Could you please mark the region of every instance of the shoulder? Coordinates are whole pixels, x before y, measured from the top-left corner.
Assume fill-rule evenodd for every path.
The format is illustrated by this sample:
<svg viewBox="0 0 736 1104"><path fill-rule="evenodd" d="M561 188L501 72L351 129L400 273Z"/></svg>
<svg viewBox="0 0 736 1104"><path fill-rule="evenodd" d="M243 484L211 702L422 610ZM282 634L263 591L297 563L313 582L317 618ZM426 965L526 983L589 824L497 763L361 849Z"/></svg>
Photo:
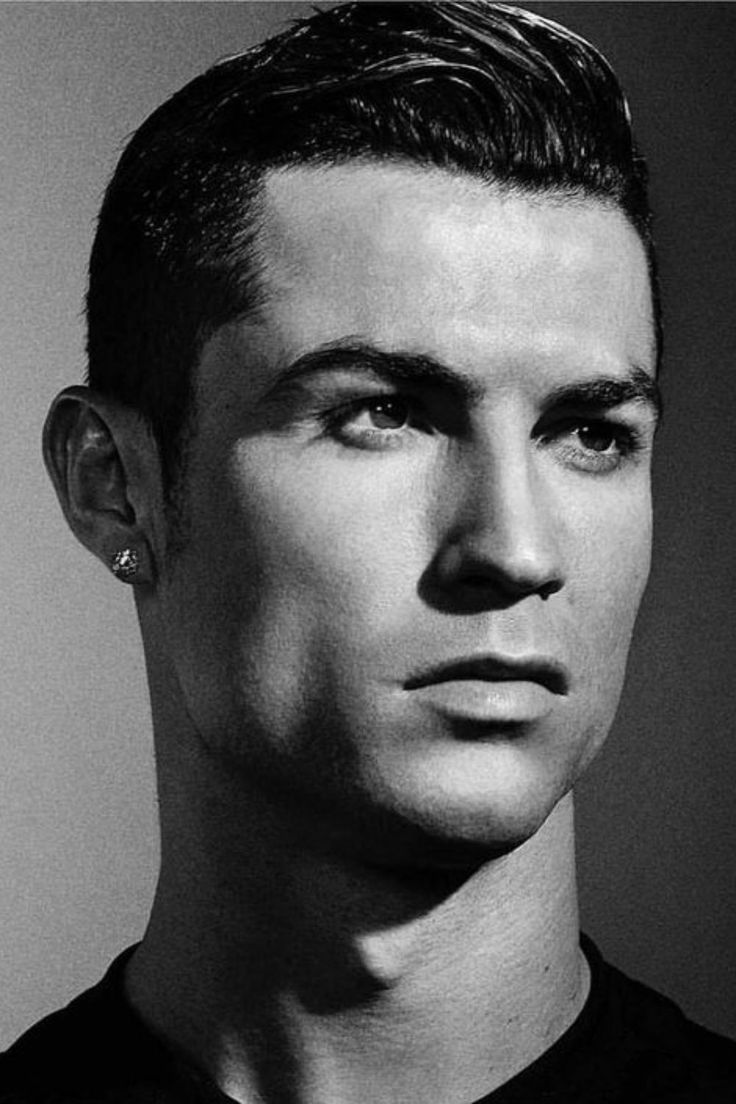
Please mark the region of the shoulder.
<svg viewBox="0 0 736 1104"><path fill-rule="evenodd" d="M170 1096L171 1075L165 1051L138 1019L125 1000L123 989L124 968L134 948L130 948L115 961L102 981L73 1000L68 1006L46 1017L28 1030L6 1051L0 1055L0 1104L120 1104L124 1101L139 1104L168 1104L169 1100L185 1101L185 1095Z"/></svg>
<svg viewBox="0 0 736 1104"><path fill-rule="evenodd" d="M606 1035L619 1040L622 1099L657 1104L736 1104L736 1042L696 1024L670 999L605 962L587 940L584 946L605 996Z"/></svg>

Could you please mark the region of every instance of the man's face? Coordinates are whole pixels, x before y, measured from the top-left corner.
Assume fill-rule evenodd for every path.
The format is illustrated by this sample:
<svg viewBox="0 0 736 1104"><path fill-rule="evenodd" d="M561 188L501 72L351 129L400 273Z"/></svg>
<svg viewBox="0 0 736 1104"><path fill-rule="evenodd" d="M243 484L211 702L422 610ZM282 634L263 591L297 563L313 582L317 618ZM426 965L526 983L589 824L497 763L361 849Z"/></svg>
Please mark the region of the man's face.
<svg viewBox="0 0 736 1104"><path fill-rule="evenodd" d="M649 387L654 359L649 283L642 245L620 212L593 200L505 194L473 179L408 166L352 164L343 167L290 169L269 176L258 240L266 302L258 317L224 326L205 346L198 373L197 424L187 482L188 541L161 590L168 649L191 720L222 762L335 837L382 861L427 861L462 848L505 848L532 835L599 748L617 706L633 623L648 573L650 545L650 455L655 418Z"/></svg>

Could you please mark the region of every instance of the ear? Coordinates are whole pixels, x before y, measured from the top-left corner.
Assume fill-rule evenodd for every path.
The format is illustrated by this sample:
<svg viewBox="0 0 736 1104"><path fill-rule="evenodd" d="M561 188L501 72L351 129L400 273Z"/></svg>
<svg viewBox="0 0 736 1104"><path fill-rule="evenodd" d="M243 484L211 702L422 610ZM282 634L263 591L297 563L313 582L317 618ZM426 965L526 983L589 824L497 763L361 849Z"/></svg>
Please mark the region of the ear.
<svg viewBox="0 0 736 1104"><path fill-rule="evenodd" d="M43 439L44 460L69 526L81 543L110 568L114 566L118 554L131 549L137 562L137 571L127 576L124 570L118 577L136 584L154 584L165 545L163 500L159 454L153 435L142 417L135 412L84 387L70 387L61 392L52 405L46 420Z"/></svg>

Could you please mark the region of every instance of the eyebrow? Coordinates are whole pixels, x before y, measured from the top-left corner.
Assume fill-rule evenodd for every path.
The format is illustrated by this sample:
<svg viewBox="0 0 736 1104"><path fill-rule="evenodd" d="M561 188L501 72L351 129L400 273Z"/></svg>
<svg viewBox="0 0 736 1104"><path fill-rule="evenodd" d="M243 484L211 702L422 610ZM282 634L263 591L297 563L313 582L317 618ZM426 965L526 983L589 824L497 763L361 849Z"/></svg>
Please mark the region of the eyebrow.
<svg viewBox="0 0 736 1104"><path fill-rule="evenodd" d="M308 375L339 370L367 373L390 382L401 381L413 384L434 384L444 388L470 405L477 404L485 394L485 387L479 382L469 378L429 355L383 350L369 343L349 338L326 343L300 356L280 375L275 390ZM657 420L662 414L662 396L657 380L641 367L631 364L625 377L598 377L563 385L552 390L546 398L544 405L547 410L557 407L572 407L586 411L603 411L631 402L640 403L650 407Z"/></svg>
<svg viewBox="0 0 736 1104"><path fill-rule="evenodd" d="M657 421L661 418L663 407L662 395L657 380L639 366L631 365L625 378L613 378L603 377L562 386L553 390L547 397L544 405L549 409L555 407L573 407L584 410L607 410L631 402L643 404L650 407Z"/></svg>
<svg viewBox="0 0 736 1104"><path fill-rule="evenodd" d="M340 370L355 371L374 375L389 382L398 381L416 384L435 384L445 388L471 404L478 401L484 393L484 389L479 383L464 376L429 355L382 350L372 344L351 339L340 339L320 346L299 357L280 375L277 387L311 374Z"/></svg>

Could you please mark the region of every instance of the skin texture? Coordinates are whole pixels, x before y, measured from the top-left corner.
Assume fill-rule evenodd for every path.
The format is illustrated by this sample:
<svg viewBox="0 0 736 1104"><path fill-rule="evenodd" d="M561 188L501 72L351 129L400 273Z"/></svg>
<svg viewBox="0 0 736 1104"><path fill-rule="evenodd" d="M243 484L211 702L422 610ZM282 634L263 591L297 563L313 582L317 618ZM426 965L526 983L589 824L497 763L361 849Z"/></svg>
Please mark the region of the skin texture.
<svg viewBox="0 0 736 1104"><path fill-rule="evenodd" d="M548 1048L580 1012L588 978L578 948L570 788L605 738L618 701L631 632L648 571L651 534L649 475L655 416L646 383L653 371L650 290L642 245L622 214L595 200L506 194L478 181L418 167L356 164L283 170L267 179L258 241L266 296L261 312L219 329L203 350L197 379L196 424L184 484L185 540L170 558L155 445L138 420L81 388L59 398L47 429L47 460L70 523L85 544L108 563L118 547L135 546L142 557L136 592L151 686L162 816L162 873L149 930L128 971L129 993L140 1014L238 1101L411 1104L431 1090L450 1104L464 1104L494 1089ZM508 663L533 657L543 676L463 678L419 688L428 667L490 654ZM599 397L615 393L626 400L608 409Z"/></svg>
<svg viewBox="0 0 736 1104"><path fill-rule="evenodd" d="M189 541L162 594L168 642L190 717L205 740L267 786L323 810L326 831L344 833L348 818L376 862L385 858L364 827L376 808L390 818L390 856L406 842L407 860L426 843L428 863L440 840L486 846L516 844L536 830L600 746L618 701L628 644L649 564L651 409L633 402L617 413L640 434L642 450L602 472L587 467L601 455L583 449L566 421L576 411L544 409L555 388L600 376L625 378L632 365L650 365L651 326L647 277L639 240L620 215L598 205L496 196L485 185L409 169L354 168L290 171L270 180L261 242L268 300L259 320L225 326L204 349L199 380L198 426L188 480ZM487 653L552 656L570 672L567 693L554 696L549 714L531 725L462 724L440 714L406 683L429 664ZM471 401L452 396L444 384L404 385L374 377L362 363L316 370L287 385L283 376L298 357L333 341L363 340L381 351L429 354L478 390ZM375 428L370 410L356 408L343 424L326 429L323 419L348 403L397 393L417 408L403 427ZM513 705L500 719L525 715ZM541 440L544 415L551 440Z"/></svg>

